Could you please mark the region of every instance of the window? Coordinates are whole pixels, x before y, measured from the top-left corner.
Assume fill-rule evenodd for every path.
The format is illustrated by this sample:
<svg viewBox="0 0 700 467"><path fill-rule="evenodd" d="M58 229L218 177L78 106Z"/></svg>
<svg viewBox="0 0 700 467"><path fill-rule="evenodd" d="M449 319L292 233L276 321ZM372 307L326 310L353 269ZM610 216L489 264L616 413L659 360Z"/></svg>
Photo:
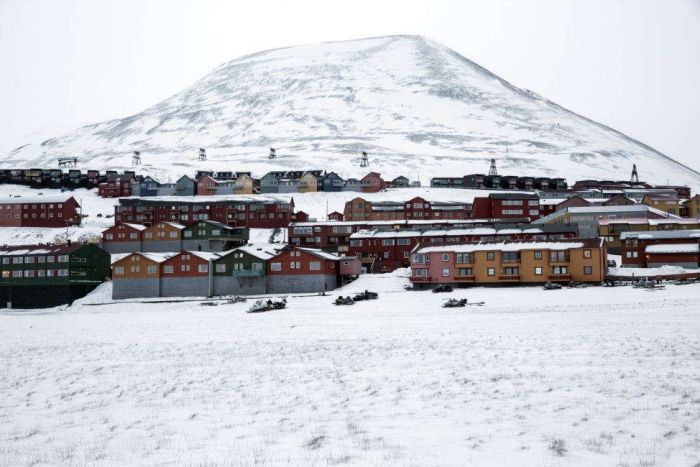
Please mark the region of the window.
<svg viewBox="0 0 700 467"><path fill-rule="evenodd" d="M382 241L382 245L385 246L393 246L395 243L394 239L383 239Z"/></svg>
<svg viewBox="0 0 700 467"><path fill-rule="evenodd" d="M554 266L553 269L553 274L556 275L564 275L568 274L568 268L565 266Z"/></svg>
<svg viewBox="0 0 700 467"><path fill-rule="evenodd" d="M442 261L449 261L449 254L445 253L443 253L442 256Z"/></svg>
<svg viewBox="0 0 700 467"><path fill-rule="evenodd" d="M113 234L109 233L108 232L105 236L105 239L108 240L113 240Z"/></svg>
<svg viewBox="0 0 700 467"><path fill-rule="evenodd" d="M147 273L150 274L155 274L157 270L157 267L153 265L149 265L147 268Z"/></svg>
<svg viewBox="0 0 700 467"><path fill-rule="evenodd" d="M34 256L26 256L24 259L25 263L28 264L32 264L36 261L35 260Z"/></svg>
<svg viewBox="0 0 700 467"><path fill-rule="evenodd" d="M507 215L523 215L523 210L521 209L504 209L503 211L502 209L502 214Z"/></svg>
<svg viewBox="0 0 700 467"><path fill-rule="evenodd" d="M25 272L25 277L32 278L35 276L35 271L33 270L28 270L26 271Z"/></svg>
<svg viewBox="0 0 700 467"><path fill-rule="evenodd" d="M51 263L55 262L55 257L52 255L50 255L46 257L46 261L47 263Z"/></svg>
<svg viewBox="0 0 700 467"><path fill-rule="evenodd" d="M473 274L473 269L471 268L459 268L458 271L458 276L472 276Z"/></svg>
<svg viewBox="0 0 700 467"><path fill-rule="evenodd" d="M221 234L221 230L219 229L213 229L212 231L212 235L215 236L220 236Z"/></svg>
<svg viewBox="0 0 700 467"><path fill-rule="evenodd" d="M314 271L318 271L321 269L321 265L320 261L311 261L309 264L310 270Z"/></svg>
<svg viewBox="0 0 700 467"><path fill-rule="evenodd" d="M281 271L281 263L277 262L273 262L275 263L270 263L270 267L271 271Z"/></svg>
<svg viewBox="0 0 700 467"><path fill-rule="evenodd" d="M13 264L23 264L24 260L24 258L22 257L15 257L13 260Z"/></svg>
<svg viewBox="0 0 700 467"><path fill-rule="evenodd" d="M355 247L361 247L362 245L362 240L356 239L351 239L350 242L350 246Z"/></svg>
<svg viewBox="0 0 700 467"><path fill-rule="evenodd" d="M534 275L538 275L538 276L543 274L542 267L535 267L534 270Z"/></svg>
<svg viewBox="0 0 700 467"><path fill-rule="evenodd" d="M187 238L191 238L192 236L192 231L185 231L184 233L184 237Z"/></svg>
<svg viewBox="0 0 700 467"><path fill-rule="evenodd" d="M636 251L627 251L626 253L626 257L629 258L637 258L638 256L638 252Z"/></svg>
<svg viewBox="0 0 700 467"><path fill-rule="evenodd" d="M263 263L257 262L255 262L251 264L251 268L252 270L261 271L263 268Z"/></svg>
<svg viewBox="0 0 700 467"><path fill-rule="evenodd" d="M226 271L226 264L216 264L215 268L215 272L218 273L225 273Z"/></svg>
<svg viewBox="0 0 700 467"><path fill-rule="evenodd" d="M136 240L138 237L136 233L130 233L129 235L129 239L134 240Z"/></svg>
<svg viewBox="0 0 700 467"><path fill-rule="evenodd" d="M424 268L419 268L421 269L415 269L414 272L414 276L419 277L427 277L428 270Z"/></svg>
<svg viewBox="0 0 700 467"><path fill-rule="evenodd" d="M293 269L300 269L300 262L297 262L293 261L291 262L290 263L290 268Z"/></svg>
<svg viewBox="0 0 700 467"><path fill-rule="evenodd" d="M9 264L10 260L10 258L8 257L3 257L2 260L2 264Z"/></svg>
<svg viewBox="0 0 700 467"><path fill-rule="evenodd" d="M199 265L198 266L198 272L201 273L207 273L208 271L208 264L201 264Z"/></svg>
<svg viewBox="0 0 700 467"><path fill-rule="evenodd" d="M535 209L535 210L532 209L528 211L530 216L535 216L539 215L539 210Z"/></svg>
<svg viewBox="0 0 700 467"><path fill-rule="evenodd" d="M385 259L389 259L389 252L385 252L387 251L383 252L382 257Z"/></svg>
<svg viewBox="0 0 700 467"><path fill-rule="evenodd" d="M492 251L488 251L487 254L487 260L489 261L493 261L495 258L495 253Z"/></svg>
<svg viewBox="0 0 700 467"><path fill-rule="evenodd" d="M64 263L69 261L69 256L67 255L59 255L57 261L60 263Z"/></svg>
<svg viewBox="0 0 700 467"><path fill-rule="evenodd" d="M406 245L410 245L410 239L406 238L400 238L397 240L397 244L400 245L404 246Z"/></svg>
<svg viewBox="0 0 700 467"><path fill-rule="evenodd" d="M518 252L502 252L501 255L501 262L506 263L511 262L515 262L519 261L519 257Z"/></svg>
<svg viewBox="0 0 700 467"><path fill-rule="evenodd" d="M68 269L59 269L58 272L58 276L62 277L66 277L70 274L69 273Z"/></svg>
<svg viewBox="0 0 700 467"><path fill-rule="evenodd" d="M44 277L45 275L45 270L41 269L43 270L38 270L37 272L37 276L40 277Z"/></svg>
<svg viewBox="0 0 700 467"><path fill-rule="evenodd" d="M450 272L449 268L443 268L442 271L442 277L449 277L450 273Z"/></svg>
<svg viewBox="0 0 700 467"><path fill-rule="evenodd" d="M592 267L590 266L584 266L583 271L584 271L584 275L592 275Z"/></svg>
<svg viewBox="0 0 700 467"><path fill-rule="evenodd" d="M55 271L53 270L47 270L46 272L46 276L49 277L53 277L55 275Z"/></svg>
<svg viewBox="0 0 700 467"><path fill-rule="evenodd" d="M501 203L502 206L520 206L523 204L522 200L503 200Z"/></svg>
<svg viewBox="0 0 700 467"><path fill-rule="evenodd" d="M542 251L540 250L535 250L534 253L534 259L538 260L542 259Z"/></svg>
<svg viewBox="0 0 700 467"><path fill-rule="evenodd" d="M583 253L583 257L586 258L590 258L592 257L592 253L590 249L585 249Z"/></svg>
<svg viewBox="0 0 700 467"><path fill-rule="evenodd" d="M564 262L569 260L569 258L568 251L550 251L550 262Z"/></svg>
<svg viewBox="0 0 700 467"><path fill-rule="evenodd" d="M178 237L178 232L176 231L172 231L169 233L169 237L173 239L177 239Z"/></svg>
<svg viewBox="0 0 700 467"><path fill-rule="evenodd" d="M412 260L413 263L420 264L425 264L427 263L427 259L425 254L414 254Z"/></svg>
<svg viewBox="0 0 700 467"><path fill-rule="evenodd" d="M18 278L22 277L23 273L23 271L19 270L14 270L16 271L12 271L12 277L17 278Z"/></svg>
<svg viewBox="0 0 700 467"><path fill-rule="evenodd" d="M495 268L487 268L487 275L490 276L495 276Z"/></svg>
<svg viewBox="0 0 700 467"><path fill-rule="evenodd" d="M124 273L124 267L120 266L116 266L118 267L115 267L115 274L118 275L123 275Z"/></svg>
<svg viewBox="0 0 700 467"><path fill-rule="evenodd" d="M181 271L184 272L189 272L191 270L191 266L188 264L181 264Z"/></svg>
<svg viewBox="0 0 700 467"><path fill-rule="evenodd" d="M138 273L140 270L140 266L133 266L132 264L131 268L131 272L134 273Z"/></svg>

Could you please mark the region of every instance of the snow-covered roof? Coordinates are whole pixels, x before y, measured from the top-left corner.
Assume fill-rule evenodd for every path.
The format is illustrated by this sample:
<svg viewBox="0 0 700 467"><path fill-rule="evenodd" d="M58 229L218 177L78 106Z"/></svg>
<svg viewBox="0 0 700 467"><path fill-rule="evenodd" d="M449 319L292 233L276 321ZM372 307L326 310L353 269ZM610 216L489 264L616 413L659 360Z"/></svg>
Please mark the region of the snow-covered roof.
<svg viewBox="0 0 700 467"><path fill-rule="evenodd" d="M73 195L44 195L24 196L2 197L0 199L0 204L28 204L35 203L33 204L42 203L64 203L71 198L73 198Z"/></svg>
<svg viewBox="0 0 700 467"><path fill-rule="evenodd" d="M231 251L242 251L262 260L266 261L278 255L279 252L287 245L283 244L261 243L259 244L250 244L239 247Z"/></svg>
<svg viewBox="0 0 700 467"><path fill-rule="evenodd" d="M679 217L649 206L642 204L636 205L594 206L572 207L567 207L534 221L533 224L540 224L555 220L567 214L580 215L613 216L617 214L642 213L653 213L671 219L680 219Z"/></svg>
<svg viewBox="0 0 700 467"><path fill-rule="evenodd" d="M421 253L440 253L444 252L465 253L480 251L505 251L509 252L527 250L565 250L585 247L583 241L577 242L514 242L492 243L461 244L457 245L431 246L420 247L414 252Z"/></svg>
<svg viewBox="0 0 700 467"><path fill-rule="evenodd" d="M675 224L698 224L700 220L695 218L660 218L656 219L636 218L607 218L599 220L599 225L622 224L645 224L652 225Z"/></svg>
<svg viewBox="0 0 700 467"><path fill-rule="evenodd" d="M213 261L221 256L221 253L217 252L207 252L197 251L187 250L186 252L205 260L209 261Z"/></svg>
<svg viewBox="0 0 700 467"><path fill-rule="evenodd" d="M147 227L147 226L140 224L127 223L123 223L119 225L125 225L137 230L141 231L146 229Z"/></svg>
<svg viewBox="0 0 700 467"><path fill-rule="evenodd" d="M645 248L645 252L648 253L672 254L673 253L696 253L700 252L700 244L696 243L691 244L664 244L650 245Z"/></svg>
<svg viewBox="0 0 700 467"><path fill-rule="evenodd" d="M620 240L633 239L642 239L646 240L653 239L667 239L700 238L700 229L695 229L691 230L668 230L654 231L632 232L622 232L620 236Z"/></svg>
<svg viewBox="0 0 700 467"><path fill-rule="evenodd" d="M323 251L323 250L319 249L303 247L297 247L298 250L301 250L322 258L335 261L341 259L341 257L337 255Z"/></svg>
<svg viewBox="0 0 700 467"><path fill-rule="evenodd" d="M174 256L180 253L178 252L165 252L161 253L149 252L138 252L133 254L138 254L154 262L161 263Z"/></svg>
<svg viewBox="0 0 700 467"><path fill-rule="evenodd" d="M478 227L474 228L466 228L436 229L423 231L413 230L361 230L352 234L349 239L384 238L419 237L465 236L478 235L516 235L524 233L531 234L546 234L548 229L539 227L530 227L521 229L517 228L505 228L501 229L486 227Z"/></svg>

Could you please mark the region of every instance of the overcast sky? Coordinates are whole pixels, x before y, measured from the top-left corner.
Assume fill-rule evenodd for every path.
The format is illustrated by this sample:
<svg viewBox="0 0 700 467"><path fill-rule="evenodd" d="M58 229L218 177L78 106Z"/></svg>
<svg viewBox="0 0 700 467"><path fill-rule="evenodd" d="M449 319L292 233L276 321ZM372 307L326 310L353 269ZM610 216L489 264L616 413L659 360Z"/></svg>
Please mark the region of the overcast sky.
<svg viewBox="0 0 700 467"><path fill-rule="evenodd" d="M36 130L91 123L135 113L183 89L219 64L248 53L290 45L392 34L422 34L437 40L516 85L534 91L574 111L615 128L695 168L700 170L700 0L596 0L372 1L198 1L0 0L0 152L23 142L23 135Z"/></svg>

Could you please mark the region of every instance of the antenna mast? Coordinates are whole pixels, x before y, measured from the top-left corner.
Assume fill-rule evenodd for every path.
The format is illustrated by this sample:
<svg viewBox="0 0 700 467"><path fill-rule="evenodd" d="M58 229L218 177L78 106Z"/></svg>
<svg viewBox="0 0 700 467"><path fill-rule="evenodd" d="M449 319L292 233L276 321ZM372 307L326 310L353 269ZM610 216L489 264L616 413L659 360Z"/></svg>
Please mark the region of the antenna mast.
<svg viewBox="0 0 700 467"><path fill-rule="evenodd" d="M270 148L268 158L271 159L276 159L276 149L274 148Z"/></svg>
<svg viewBox="0 0 700 467"><path fill-rule="evenodd" d="M198 162L199 161L207 161L206 150L205 148L199 148Z"/></svg>
<svg viewBox="0 0 700 467"><path fill-rule="evenodd" d="M133 152L132 161L132 166L141 165L141 155L140 151L135 151Z"/></svg>
<svg viewBox="0 0 700 467"><path fill-rule="evenodd" d="M367 152L363 151L362 152L362 156L360 164L360 167L368 167L369 165L368 156Z"/></svg>
<svg viewBox="0 0 700 467"><path fill-rule="evenodd" d="M496 176L498 175L496 166L496 162L494 158L491 159L490 167L488 175L491 176Z"/></svg>
<svg viewBox="0 0 700 467"><path fill-rule="evenodd" d="M637 170L636 165L637 164L633 164L633 167L630 180L630 183L639 183L639 179Z"/></svg>

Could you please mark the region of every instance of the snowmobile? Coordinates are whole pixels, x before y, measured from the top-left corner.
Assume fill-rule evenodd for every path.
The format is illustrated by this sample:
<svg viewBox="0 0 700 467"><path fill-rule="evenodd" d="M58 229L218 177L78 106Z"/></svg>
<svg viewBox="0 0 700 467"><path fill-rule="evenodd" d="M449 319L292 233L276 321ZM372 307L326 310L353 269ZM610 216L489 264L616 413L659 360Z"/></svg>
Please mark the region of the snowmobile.
<svg viewBox="0 0 700 467"><path fill-rule="evenodd" d="M447 308L459 307L463 307L467 305L467 299L458 299L452 298L443 303L442 307Z"/></svg>
<svg viewBox="0 0 700 467"><path fill-rule="evenodd" d="M227 303L232 304L244 302L248 301L247 300L245 297L239 296L237 295L227 300Z"/></svg>
<svg viewBox="0 0 700 467"><path fill-rule="evenodd" d="M432 290L433 293L452 292L453 288L449 285L439 285L435 287Z"/></svg>
<svg viewBox="0 0 700 467"><path fill-rule="evenodd" d="M645 279L641 279L636 282L635 282L633 286L634 288L655 289L662 289L666 287L662 285L661 284L660 286L656 280Z"/></svg>
<svg viewBox="0 0 700 467"><path fill-rule="evenodd" d="M365 291L357 294L353 297L354 302L361 301L377 299L378 298L378 294L374 292L370 292L366 290Z"/></svg>
<svg viewBox="0 0 700 467"><path fill-rule="evenodd" d="M341 296L338 296L334 302L335 305L352 305L355 303L353 299L349 296L345 297Z"/></svg>
<svg viewBox="0 0 700 467"><path fill-rule="evenodd" d="M269 311L270 308L268 307L267 303L262 300L257 300L247 311L247 313L256 313Z"/></svg>
<svg viewBox="0 0 700 467"><path fill-rule="evenodd" d="M271 310L272 309L277 310L281 309L285 309L287 303L285 298L282 299L277 301L267 300Z"/></svg>
<svg viewBox="0 0 700 467"><path fill-rule="evenodd" d="M544 291L545 290L557 290L562 289L562 285L557 283L553 283L549 281L543 286Z"/></svg>

